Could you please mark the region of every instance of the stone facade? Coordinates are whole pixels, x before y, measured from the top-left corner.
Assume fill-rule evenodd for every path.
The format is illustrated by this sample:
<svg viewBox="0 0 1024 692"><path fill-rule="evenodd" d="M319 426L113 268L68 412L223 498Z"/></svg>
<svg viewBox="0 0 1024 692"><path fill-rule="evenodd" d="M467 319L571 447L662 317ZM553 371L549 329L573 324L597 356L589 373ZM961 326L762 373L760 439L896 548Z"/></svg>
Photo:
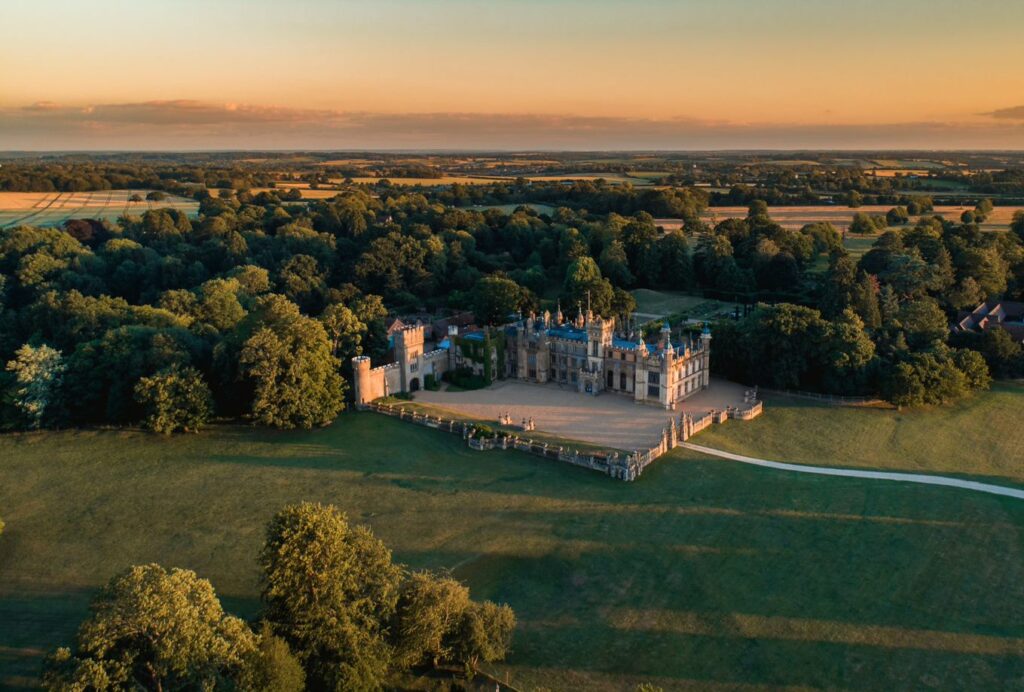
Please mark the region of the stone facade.
<svg viewBox="0 0 1024 692"><path fill-rule="evenodd" d="M576 388L580 393L595 395L606 392L627 396L638 402L674 409L677 403L710 386L710 331L705 329L699 339L673 343L670 329L666 323L657 343L649 344L639 338L636 342L615 336L615 321L588 313L570 323L546 313L540 318L528 317L506 326L506 376L537 383L555 382Z"/></svg>
<svg viewBox="0 0 1024 692"><path fill-rule="evenodd" d="M671 410L680 402L710 385L710 331L705 329L699 338L674 343L668 324L663 328L656 343L616 337L614 319L606 319L588 312L580 315L572 322L565 321L559 311L553 318L548 312L538 318L532 315L515 321L493 331L475 330L460 336L454 325L449 331L449 337L434 351L424 353L424 326L405 327L393 333L396 363L374 368L366 356L353 359L355 401L361 407L380 397L422 389L428 374L438 379L448 370L464 368L477 373L541 383L554 382L576 388L581 394L596 395L606 392L629 397L639 403L655 405Z"/></svg>

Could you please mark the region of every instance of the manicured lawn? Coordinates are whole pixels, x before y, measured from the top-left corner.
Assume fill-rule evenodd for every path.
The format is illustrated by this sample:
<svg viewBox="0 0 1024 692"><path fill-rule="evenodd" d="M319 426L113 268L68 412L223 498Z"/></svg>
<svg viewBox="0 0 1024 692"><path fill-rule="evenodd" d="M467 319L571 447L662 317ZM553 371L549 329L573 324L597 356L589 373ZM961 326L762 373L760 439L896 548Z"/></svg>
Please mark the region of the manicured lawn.
<svg viewBox="0 0 1024 692"><path fill-rule="evenodd" d="M955 405L905 410L824 406L804 399L766 396L766 414L750 422L720 425L701 433L695 441L702 445L773 460L828 465L993 476L1024 484L1024 385L997 382L989 392L980 393Z"/></svg>
<svg viewBox="0 0 1024 692"><path fill-rule="evenodd" d="M510 661L494 670L525 689L628 689L645 679L669 689L803 688L888 689L1019 689L1024 676L1024 502L943 488L775 472L676 451L655 464L638 483L624 484L587 471L513 452L472 452L457 437L373 414L348 414L327 430L287 433L226 426L200 435L166 438L131 432L68 432L0 437L0 514L8 526L0 537L0 688L32 684L43 652L69 640L94 590L127 565L152 561L194 569L213 582L229 610L251 617L258 611L256 557L266 521L285 503L306 500L335 503L357 521L367 523L412 567L449 568L479 596L511 602L521 620ZM823 417L808 409L801 421L789 434L808 435ZM794 415L777 404L762 420ZM968 437L965 459L979 459L977 444ZM782 440L781 424L766 441ZM839 434L835 425L817 434Z"/></svg>
<svg viewBox="0 0 1024 692"><path fill-rule="evenodd" d="M631 292L637 303L637 312L665 316L675 314L686 313L690 318L697 319L709 318L722 313L731 313L735 307L735 303L716 300L669 291L658 291L647 289L636 289Z"/></svg>

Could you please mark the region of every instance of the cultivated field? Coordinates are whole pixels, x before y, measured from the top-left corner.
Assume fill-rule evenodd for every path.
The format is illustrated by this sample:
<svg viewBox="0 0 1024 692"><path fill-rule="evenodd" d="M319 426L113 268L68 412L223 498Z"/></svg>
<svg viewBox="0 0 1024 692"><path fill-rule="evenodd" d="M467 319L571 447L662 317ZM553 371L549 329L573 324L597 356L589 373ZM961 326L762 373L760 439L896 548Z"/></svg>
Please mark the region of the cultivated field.
<svg viewBox="0 0 1024 692"><path fill-rule="evenodd" d="M151 561L194 569L212 581L228 610L251 617L259 610L256 556L267 520L285 503L307 500L335 503L355 521L367 523L412 567L449 569L480 597L510 602L520 622L509 662L492 669L524 690L627 690L644 680L668 689L1013 689L1024 677L1024 502L946 488L778 472L675 451L656 462L637 483L626 484L581 469L513 452L473 452L452 435L367 413L346 415L329 428L308 432L279 432L236 426L169 438L135 432L87 431L0 436L0 513L7 525L0 539L0 688L32 686L44 652L70 640L95 590L126 565ZM975 436L931 451L987 471L1008 448L995 446L988 419L964 416L955 422ZM843 447L850 434L828 441L838 426L817 429L825 413L806 408L798 425L769 408L758 422L719 426L723 433L777 425L776 435L821 435L823 448ZM952 421L921 415L900 424L924 440ZM861 441L876 458L905 451L882 434ZM851 411L843 422L862 428L877 412Z"/></svg>
<svg viewBox="0 0 1024 692"><path fill-rule="evenodd" d="M69 219L82 218L104 219L114 221L119 217L127 214L140 215L149 209L168 208L180 209L194 217L198 212L198 202L177 196L168 196L165 200L158 202L145 201L145 196L150 190L111 190L105 191L49 193L23 192L0 192L0 228L22 225L45 226L57 226ZM144 202L130 202L129 198L134 194L140 195Z"/></svg>
<svg viewBox="0 0 1024 692"><path fill-rule="evenodd" d="M838 205L819 205L817 206L797 206L771 207L769 211L771 218L777 223L785 228L798 229L809 223L828 221L840 230L847 230L855 213L879 214L883 215L893 206L889 205L867 205L854 209ZM1015 212L1024 207L1016 206L997 206L981 226L982 230L993 231L1007 230ZM732 207L709 207L702 216L708 223L716 223L728 218L744 218L748 212L747 207L741 206ZM973 208L973 206L936 206L933 214L939 214L948 219L958 221L962 213Z"/></svg>
<svg viewBox="0 0 1024 692"><path fill-rule="evenodd" d="M300 193L302 199L312 199L316 200L325 199L330 199L342 193L338 190L326 189L309 189L308 185L303 187L293 186L289 184L281 184L274 188L266 187L260 187L249 189L253 194L257 194L261 192L282 192L291 189L297 189Z"/></svg>

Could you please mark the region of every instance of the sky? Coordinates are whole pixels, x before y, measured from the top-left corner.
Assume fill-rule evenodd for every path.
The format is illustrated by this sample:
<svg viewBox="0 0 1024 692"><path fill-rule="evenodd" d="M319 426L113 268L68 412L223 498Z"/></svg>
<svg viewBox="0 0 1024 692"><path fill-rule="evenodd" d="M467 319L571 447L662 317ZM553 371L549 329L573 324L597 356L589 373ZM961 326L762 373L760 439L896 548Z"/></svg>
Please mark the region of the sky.
<svg viewBox="0 0 1024 692"><path fill-rule="evenodd" d="M363 149L504 150L913 149L1024 149L1024 1L1013 0L331 0L1 0L0 5L0 150Z"/></svg>

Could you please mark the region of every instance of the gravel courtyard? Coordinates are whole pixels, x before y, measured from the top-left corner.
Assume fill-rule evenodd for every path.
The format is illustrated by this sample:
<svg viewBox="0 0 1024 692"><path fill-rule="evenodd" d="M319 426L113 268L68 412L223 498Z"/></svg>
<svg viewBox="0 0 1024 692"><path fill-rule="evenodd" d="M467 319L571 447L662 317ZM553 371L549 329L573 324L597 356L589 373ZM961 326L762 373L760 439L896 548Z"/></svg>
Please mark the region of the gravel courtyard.
<svg viewBox="0 0 1024 692"><path fill-rule="evenodd" d="M514 381L500 381L485 389L459 392L435 391L416 391L416 401L441 407L472 417L496 422L500 414L509 413L515 422L533 416L537 430L559 436L617 449L630 450L650 446L656 442L669 417L684 411L696 413L742 404L745 388L732 382L713 379L710 388L686 400L673 412L650 405L637 404L625 396L607 393L594 397L579 393L567 386L555 384L533 384Z"/></svg>

